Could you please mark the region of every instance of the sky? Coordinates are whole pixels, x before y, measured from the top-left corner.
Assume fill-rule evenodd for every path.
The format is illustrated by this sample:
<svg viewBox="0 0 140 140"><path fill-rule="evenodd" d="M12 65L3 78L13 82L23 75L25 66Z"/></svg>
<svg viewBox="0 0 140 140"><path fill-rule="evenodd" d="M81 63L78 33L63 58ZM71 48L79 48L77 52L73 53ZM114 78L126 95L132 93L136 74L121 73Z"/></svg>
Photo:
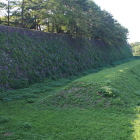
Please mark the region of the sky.
<svg viewBox="0 0 140 140"><path fill-rule="evenodd" d="M112 14L114 18L115 19L122 25L128 29L129 31L128 41L129 43L136 42L140 42L140 0L92 0L103 10L105 10Z"/></svg>

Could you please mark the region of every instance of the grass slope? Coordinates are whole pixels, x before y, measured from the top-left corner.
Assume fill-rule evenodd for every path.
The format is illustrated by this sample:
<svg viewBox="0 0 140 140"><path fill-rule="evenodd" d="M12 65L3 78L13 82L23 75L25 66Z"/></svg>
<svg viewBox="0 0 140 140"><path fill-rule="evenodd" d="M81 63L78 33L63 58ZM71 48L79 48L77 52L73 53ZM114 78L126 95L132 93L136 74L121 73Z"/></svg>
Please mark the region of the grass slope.
<svg viewBox="0 0 140 140"><path fill-rule="evenodd" d="M111 68L105 69L95 74L91 74L87 76L83 77L72 82L72 83L65 87L61 90L47 98L46 101L44 98L44 103L51 105L49 104L51 104L57 107L59 106L62 107L69 107L85 107L106 106L104 107L113 106L123 106L140 105L140 101L138 97L140 97L140 60L135 61L137 60L124 64Z"/></svg>
<svg viewBox="0 0 140 140"><path fill-rule="evenodd" d="M61 77L66 77L77 74L85 70L90 69L101 67L106 65L111 64L116 61L120 61L127 58L132 57L132 54L128 45L129 44L106 44L100 40L91 40L75 39L70 37L66 35L54 34L50 34L42 32L34 31L29 30L4 26L0 26L0 88L4 88L6 89L10 88L17 89L27 87L31 84L42 81L46 78L57 79Z"/></svg>
<svg viewBox="0 0 140 140"><path fill-rule="evenodd" d="M55 81L51 81L47 80L46 82L32 85L28 88L17 90L7 91L4 97L4 92L1 94L3 95L0 102L0 140L67 140L65 139L72 140L140 140L140 115L139 96L140 87L139 72L140 60L135 60L124 64L123 64L113 68L105 69L97 73L86 76L76 80L72 77L69 79L63 79ZM89 95L88 95L88 99L85 94L89 94L93 97L93 101L88 104L83 100L83 103L77 99L86 98L86 100L90 101ZM62 98L62 93L68 98ZM72 105L73 98L77 100ZM94 102L96 97L97 103ZM78 93L78 96L73 95ZM120 90L117 93L116 90ZM22 96L25 94L26 92L26 96ZM115 89L112 91L111 89ZM48 102L52 104L48 104Z"/></svg>

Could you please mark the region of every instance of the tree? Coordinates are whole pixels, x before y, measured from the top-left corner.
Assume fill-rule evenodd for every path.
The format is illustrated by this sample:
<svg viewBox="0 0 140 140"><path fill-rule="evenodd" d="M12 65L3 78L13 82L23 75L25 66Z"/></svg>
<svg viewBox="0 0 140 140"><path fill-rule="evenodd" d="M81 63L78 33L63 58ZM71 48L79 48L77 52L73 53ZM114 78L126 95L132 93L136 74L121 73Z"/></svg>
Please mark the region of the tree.
<svg viewBox="0 0 140 140"><path fill-rule="evenodd" d="M9 26L10 24L13 24L12 21L9 20L12 18L14 12L15 12L16 9L16 5L18 1L17 0L6 0L7 2L5 2L4 3L2 2L0 4L0 8L7 13L6 15L5 18L2 18L6 20L5 23L7 23L7 24ZM6 18L6 19L5 18Z"/></svg>
<svg viewBox="0 0 140 140"><path fill-rule="evenodd" d="M7 17L6 15L8 25L12 25L9 23L12 22L16 25L21 24L21 27L33 29L42 31L42 29L47 32L58 33L63 33L68 34L73 37L76 37L92 39L99 39L109 44L113 44L118 43L122 44L127 42L127 38L128 30L117 22L113 17L111 14L106 11L100 9L100 8L97 4L90 0L15 0L17 1L12 0L8 0L7 3L1 3L0 6L3 9L7 9ZM16 11L15 9L16 6Z"/></svg>

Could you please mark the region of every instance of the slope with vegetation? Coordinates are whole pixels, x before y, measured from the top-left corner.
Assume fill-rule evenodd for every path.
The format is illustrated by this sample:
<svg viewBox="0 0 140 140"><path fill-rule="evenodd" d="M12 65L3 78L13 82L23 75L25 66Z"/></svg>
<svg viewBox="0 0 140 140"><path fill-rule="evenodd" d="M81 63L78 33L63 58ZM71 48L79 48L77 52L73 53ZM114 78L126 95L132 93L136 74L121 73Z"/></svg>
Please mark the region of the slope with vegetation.
<svg viewBox="0 0 140 140"><path fill-rule="evenodd" d="M6 2L0 2L0 10L4 10L7 14L4 16L0 17L0 51L0 59L1 57L0 66L0 88L12 88L16 89L19 88L28 87L29 84L37 82L49 77L56 79L60 77L65 77L79 73L83 71L83 70L96 68L113 63L132 56L129 45L127 43L127 36L128 30L117 22L109 12L101 10L99 6L93 1L89 0L19 0L9 0ZM24 29L14 28L19 27L42 31L49 32L47 33L41 32ZM13 26L13 27L2 26L4 25Z"/></svg>
<svg viewBox="0 0 140 140"><path fill-rule="evenodd" d="M36 31L31 31L27 29L23 29L5 26L0 26L0 59L1 57L0 65L0 87L11 88L16 88L14 89L26 87L30 84L41 81L45 78L51 78L56 79L61 77L65 77L79 73L84 70L97 68L103 66L110 64L113 64L113 62L122 60L128 58L132 56L130 48L127 43L119 44L109 44L101 40L97 39L91 40L77 38L73 38L69 36L65 35L53 34Z"/></svg>
<svg viewBox="0 0 140 140"><path fill-rule="evenodd" d="M48 98L43 101L43 103L45 103L48 105L53 105L56 107L85 107L83 108L101 106L107 107L110 106L126 106L140 105L140 99L139 101L140 91L140 86L139 88L140 82L140 71L139 73L140 67L140 60L134 61L112 68L104 69L101 71L95 74L91 74L87 76L81 78L74 81L70 84Z"/></svg>
<svg viewBox="0 0 140 140"><path fill-rule="evenodd" d="M132 58L132 54L130 46L127 42L127 36L128 30L122 26L114 19L110 13L103 11L91 0L13 0L8 0L7 3L0 3L0 10L6 9L8 15L1 17L0 22L0 56L0 90L0 118L0 140L14 140L18 139L31 140L79 140L135 140L139 140L140 136L140 84L140 60L131 59L131 61L117 66L115 66L128 58ZM88 73L89 75L79 78ZM34 31L28 30L33 28ZM42 30L46 32L39 32Z"/></svg>
<svg viewBox="0 0 140 140"><path fill-rule="evenodd" d="M140 70L140 60L133 60L133 61L111 68L101 70L101 71L82 77L73 81L73 76L66 79L62 79L54 81L48 80L43 83L32 84L29 88L15 90L11 91L3 92L3 96L0 96L0 140L10 140L20 139L29 140L44 140L48 139L53 140L67 140L65 139L74 140L78 139L85 140L94 140L92 139L101 140L139 140L140 136L140 99L139 101L140 93Z"/></svg>

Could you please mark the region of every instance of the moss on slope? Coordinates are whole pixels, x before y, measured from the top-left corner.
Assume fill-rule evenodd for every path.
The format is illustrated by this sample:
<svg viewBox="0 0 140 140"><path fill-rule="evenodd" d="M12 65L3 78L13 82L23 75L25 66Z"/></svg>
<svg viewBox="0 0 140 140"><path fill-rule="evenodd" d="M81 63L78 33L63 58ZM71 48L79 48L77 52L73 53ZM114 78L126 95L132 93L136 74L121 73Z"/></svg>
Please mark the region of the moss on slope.
<svg viewBox="0 0 140 140"><path fill-rule="evenodd" d="M89 40L75 39L65 35L52 34L24 29L14 28L12 27L0 26L0 88L12 88L16 89L21 88L28 87L28 85L42 80L49 77L55 79L61 77L65 77L79 73L84 70L91 69L103 66L111 63L115 61L121 60L132 56L130 49L127 44L111 45L106 44L100 40Z"/></svg>

